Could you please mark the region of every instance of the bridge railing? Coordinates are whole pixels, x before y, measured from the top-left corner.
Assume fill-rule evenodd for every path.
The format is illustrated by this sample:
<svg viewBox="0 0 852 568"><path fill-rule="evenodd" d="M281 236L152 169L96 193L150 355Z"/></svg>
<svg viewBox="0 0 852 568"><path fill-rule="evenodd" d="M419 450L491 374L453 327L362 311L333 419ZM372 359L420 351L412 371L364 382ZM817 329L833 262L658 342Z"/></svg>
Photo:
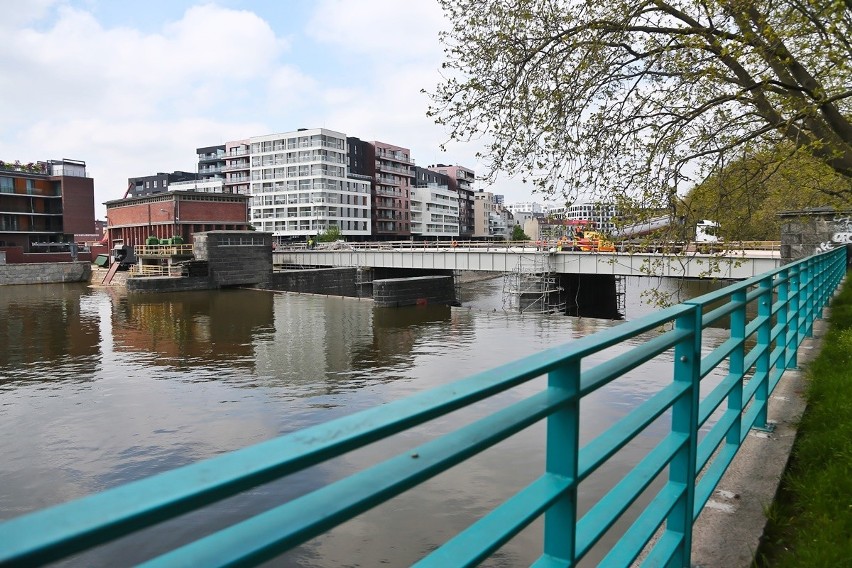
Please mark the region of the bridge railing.
<svg viewBox="0 0 852 568"><path fill-rule="evenodd" d="M558 240L553 239L536 241L462 241L449 238L445 240L421 241L340 242L330 243L316 243L311 246L304 242L276 244L274 250L280 252L313 250L320 251L346 250L359 251L389 251L396 252L415 251L420 252L424 251L493 252L503 250L508 252L534 250L563 250L568 251L570 247L560 247ZM696 253L709 254L719 253L732 254L748 251L763 251L780 253L780 241L741 241L710 244L656 242L652 241L640 243L624 241L614 241L614 246L617 252L636 253L659 252L670 254L692 254Z"/></svg>
<svg viewBox="0 0 852 568"><path fill-rule="evenodd" d="M472 565L484 559L543 514L544 536L538 566L576 565L640 497L649 500L627 530L610 546L603 562L608 565L628 565L641 555L648 565L689 565L693 523L751 427L766 427L769 395L786 369L797 366L796 351L845 273L845 249L816 255L706 295L451 384L378 407L0 524L0 565L30 565L57 560L233 496L387 438L543 376L548 379L541 390L502 409L370 467L153 559L150 565L258 565L419 484L543 419L546 423L546 456L540 477L418 562L422 566ZM669 361L670 381L605 431L583 445L580 436L580 409L585 398L651 360ZM667 427L657 443L607 492L585 512L578 510L578 484L598 474L618 451L661 421ZM727 340L702 355L702 330L727 320ZM640 342L592 367L590 357L643 334ZM714 369L725 376L711 388L701 382Z"/></svg>

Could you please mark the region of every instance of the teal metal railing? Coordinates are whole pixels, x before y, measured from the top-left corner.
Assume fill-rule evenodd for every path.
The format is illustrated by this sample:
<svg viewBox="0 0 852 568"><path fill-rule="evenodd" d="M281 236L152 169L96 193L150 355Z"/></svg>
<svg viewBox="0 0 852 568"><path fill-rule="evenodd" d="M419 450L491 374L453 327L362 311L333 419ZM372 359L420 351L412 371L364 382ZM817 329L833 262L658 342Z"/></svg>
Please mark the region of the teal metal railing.
<svg viewBox="0 0 852 568"><path fill-rule="evenodd" d="M539 421L547 420L545 468L537 479L420 561L419 566L471 565L482 561L537 518L544 514L543 552L535 566L572 566L588 552L644 492L656 490L651 481L662 476L664 482L626 530L609 549L602 563L627 566L641 555L646 565L689 565L693 523L751 428L766 428L768 397L786 369L797 366L796 351L845 274L846 250L837 248L644 317L468 378L408 398L58 506L32 513L0 524L0 564L30 566L63 558L302 470L452 412L546 374L547 383L540 392L399 455L151 560L150 566L258 565L401 493ZM673 352L671 381L585 446L580 443L580 405L583 398L648 361ZM624 446L661 418L669 425L660 440L601 498L581 515L577 505L578 485L594 474ZM701 355L702 329L729 317L729 337L709 353ZM584 359L654 329L652 337L593 367ZM701 380L715 369L728 372L702 397Z"/></svg>

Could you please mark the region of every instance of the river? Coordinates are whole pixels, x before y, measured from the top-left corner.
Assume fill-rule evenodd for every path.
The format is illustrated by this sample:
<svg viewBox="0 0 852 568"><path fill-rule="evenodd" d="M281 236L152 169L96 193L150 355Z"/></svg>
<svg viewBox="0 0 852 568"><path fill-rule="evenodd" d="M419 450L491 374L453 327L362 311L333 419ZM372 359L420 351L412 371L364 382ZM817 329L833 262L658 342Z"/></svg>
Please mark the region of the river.
<svg viewBox="0 0 852 568"><path fill-rule="evenodd" d="M371 301L246 290L139 295L78 285L0 287L0 414L0 520L73 499L410 395L612 326L619 322L558 316L523 316L502 311L502 278L467 284L462 292L463 307L375 308ZM450 471L269 563L273 566L406 566L462 529L539 475L543 466L543 426L532 427ZM499 397L339 459L61 563L68 566L128 566L287 500L532 393L543 385L540 379ZM590 439L670 379L670 355L648 363L623 380L585 399L581 411L583 439ZM582 482L582 508L618 479L626 466L655 443L655 428L619 453L602 475ZM536 522L487 562L492 566L526 566L540 554L542 524ZM639 299L641 290L674 286L665 280L630 278L627 284L627 319L654 310ZM684 298L711 290L714 285L692 282L683 290ZM707 332L708 346L722 341L722 333Z"/></svg>

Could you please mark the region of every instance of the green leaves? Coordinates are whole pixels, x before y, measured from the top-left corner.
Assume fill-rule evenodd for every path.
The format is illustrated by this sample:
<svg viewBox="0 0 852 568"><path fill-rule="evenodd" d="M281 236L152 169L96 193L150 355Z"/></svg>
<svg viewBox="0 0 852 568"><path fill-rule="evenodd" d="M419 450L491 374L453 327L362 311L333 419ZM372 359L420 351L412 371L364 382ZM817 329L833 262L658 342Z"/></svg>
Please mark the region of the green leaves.
<svg viewBox="0 0 852 568"><path fill-rule="evenodd" d="M524 177L547 192L610 198L621 195L635 199L668 200L673 189L678 196L743 154L743 147L770 148L783 140L843 176L852 178L852 128L850 104L852 87L852 21L841 2L729 2L593 0L565 3L548 0L440 0L453 27L441 37L447 48L442 68L449 77L432 92L428 115L449 128L449 139L470 139L483 134L494 140L488 152L492 180L498 170Z"/></svg>

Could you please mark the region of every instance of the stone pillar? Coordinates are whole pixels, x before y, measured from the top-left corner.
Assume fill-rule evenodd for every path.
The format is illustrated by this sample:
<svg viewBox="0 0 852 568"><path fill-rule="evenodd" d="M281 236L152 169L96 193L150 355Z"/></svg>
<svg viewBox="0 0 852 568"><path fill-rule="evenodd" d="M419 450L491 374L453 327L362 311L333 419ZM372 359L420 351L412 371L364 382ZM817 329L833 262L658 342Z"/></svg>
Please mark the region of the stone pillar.
<svg viewBox="0 0 852 568"><path fill-rule="evenodd" d="M817 253L842 246L849 248L852 244L852 210L844 210L840 211L829 208L819 208L799 211L788 211L779 213L782 222L781 237L781 255L782 263L786 264Z"/></svg>

